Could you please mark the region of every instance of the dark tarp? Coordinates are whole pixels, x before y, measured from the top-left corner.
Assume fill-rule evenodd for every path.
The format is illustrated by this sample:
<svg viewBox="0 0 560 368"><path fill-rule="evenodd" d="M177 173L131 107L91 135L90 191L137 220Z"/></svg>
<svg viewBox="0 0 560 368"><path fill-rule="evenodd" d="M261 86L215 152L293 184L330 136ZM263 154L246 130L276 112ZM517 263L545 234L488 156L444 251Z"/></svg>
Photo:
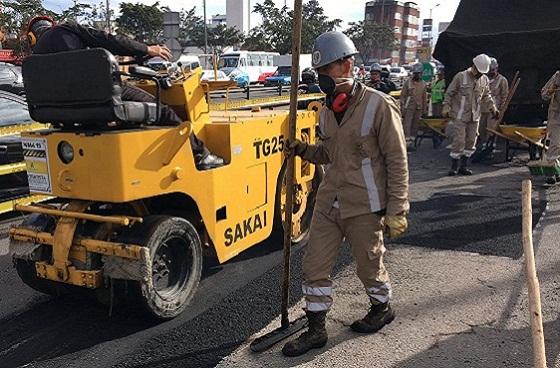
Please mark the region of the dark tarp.
<svg viewBox="0 0 560 368"><path fill-rule="evenodd" d="M560 66L560 0L462 0L453 20L447 30L440 35L433 56L446 66L446 78L448 82L458 72L472 65L472 58L478 54L485 53L498 59L501 73L511 81L516 71L520 72L521 82L505 120L511 123L533 124L546 119L546 110L543 106L539 90Z"/></svg>

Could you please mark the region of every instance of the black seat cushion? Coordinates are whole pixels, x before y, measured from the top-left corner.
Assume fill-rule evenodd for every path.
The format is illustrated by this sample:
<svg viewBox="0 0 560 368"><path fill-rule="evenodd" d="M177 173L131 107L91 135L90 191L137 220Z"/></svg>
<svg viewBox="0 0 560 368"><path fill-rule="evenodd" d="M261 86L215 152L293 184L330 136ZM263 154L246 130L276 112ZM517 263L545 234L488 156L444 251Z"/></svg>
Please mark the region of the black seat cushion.
<svg viewBox="0 0 560 368"><path fill-rule="evenodd" d="M139 123L150 123L155 121L156 104L129 102L123 102L121 98L122 88L117 62L113 55L104 49L98 48L49 54L32 55L25 60L23 66L23 77L30 114L33 119L40 122L59 123L99 124L118 120Z"/></svg>

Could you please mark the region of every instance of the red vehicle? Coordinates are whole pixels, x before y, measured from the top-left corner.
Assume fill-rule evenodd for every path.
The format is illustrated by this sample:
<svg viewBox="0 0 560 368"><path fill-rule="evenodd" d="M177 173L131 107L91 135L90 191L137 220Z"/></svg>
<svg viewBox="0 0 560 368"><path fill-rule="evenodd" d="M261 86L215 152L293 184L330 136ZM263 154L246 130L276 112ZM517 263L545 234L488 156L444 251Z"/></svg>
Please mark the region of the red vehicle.
<svg viewBox="0 0 560 368"><path fill-rule="evenodd" d="M267 78L274 75L276 73L274 72L264 72L266 73L262 73L258 78L258 83L260 84L264 84Z"/></svg>

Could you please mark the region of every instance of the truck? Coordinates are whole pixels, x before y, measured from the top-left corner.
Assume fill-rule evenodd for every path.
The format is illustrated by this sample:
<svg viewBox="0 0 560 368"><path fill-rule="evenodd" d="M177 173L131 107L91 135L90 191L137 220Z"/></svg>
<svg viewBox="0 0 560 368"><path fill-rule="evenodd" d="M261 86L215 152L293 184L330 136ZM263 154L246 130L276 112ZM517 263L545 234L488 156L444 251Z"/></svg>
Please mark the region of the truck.
<svg viewBox="0 0 560 368"><path fill-rule="evenodd" d="M480 53L484 53L498 60L500 73L511 82L515 74L519 70L520 84L503 120L510 124L533 126L540 125L547 119L547 112L540 95L541 89L558 68L560 54L555 46L560 40L560 26L557 3L545 0L524 1L498 0L462 0L450 25L439 37L435 48L434 57L445 65L445 78L449 84L456 73L471 66L473 57Z"/></svg>
<svg viewBox="0 0 560 368"><path fill-rule="evenodd" d="M272 76L265 78L265 86L278 86L276 85L286 86L291 84L291 75L292 57L291 53L286 55L278 55L274 57L274 65L278 67L276 71ZM304 70L312 67L312 54L300 54L299 71L299 78L301 81L301 75Z"/></svg>

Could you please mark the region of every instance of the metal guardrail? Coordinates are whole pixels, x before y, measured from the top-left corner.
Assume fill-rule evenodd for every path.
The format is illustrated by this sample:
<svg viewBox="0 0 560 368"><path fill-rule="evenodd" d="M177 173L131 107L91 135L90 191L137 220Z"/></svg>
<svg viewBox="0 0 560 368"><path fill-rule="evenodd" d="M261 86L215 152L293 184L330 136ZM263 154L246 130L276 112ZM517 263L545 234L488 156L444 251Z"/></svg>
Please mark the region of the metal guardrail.
<svg viewBox="0 0 560 368"><path fill-rule="evenodd" d="M234 110L251 109L254 107L266 107L279 106L289 104L289 94L284 96L280 96L257 98L246 100L232 100L220 103L210 103L210 111L221 111ZM298 100L299 102L320 100L324 98L324 94L319 93L315 94L307 94L298 96Z"/></svg>

